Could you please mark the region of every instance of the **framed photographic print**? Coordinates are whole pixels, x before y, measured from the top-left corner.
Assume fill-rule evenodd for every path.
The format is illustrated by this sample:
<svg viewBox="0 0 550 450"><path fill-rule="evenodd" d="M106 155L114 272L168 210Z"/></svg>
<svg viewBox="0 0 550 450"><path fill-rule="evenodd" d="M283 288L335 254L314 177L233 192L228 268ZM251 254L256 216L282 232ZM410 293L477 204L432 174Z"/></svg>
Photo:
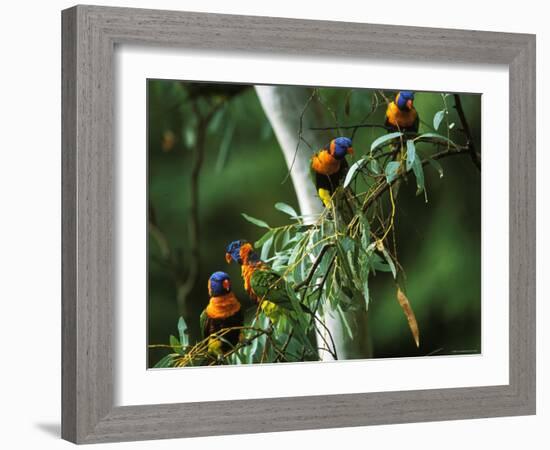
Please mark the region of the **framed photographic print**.
<svg viewBox="0 0 550 450"><path fill-rule="evenodd" d="M79 443L182 437L528 414L535 413L535 37L528 35L86 6L63 10L63 438ZM331 40L324 39L324 28L331 28Z"/></svg>

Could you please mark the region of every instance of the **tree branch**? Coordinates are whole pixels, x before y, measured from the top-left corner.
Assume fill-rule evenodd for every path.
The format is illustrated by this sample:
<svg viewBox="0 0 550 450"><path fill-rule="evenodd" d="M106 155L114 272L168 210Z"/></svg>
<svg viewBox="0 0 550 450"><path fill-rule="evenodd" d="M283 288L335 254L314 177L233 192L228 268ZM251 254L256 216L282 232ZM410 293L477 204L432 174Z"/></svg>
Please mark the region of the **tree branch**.
<svg viewBox="0 0 550 450"><path fill-rule="evenodd" d="M360 128L380 128L390 130L393 128L380 124L359 124L357 125L341 126L337 127L333 126L323 127L315 127L309 128L309 130L316 131L320 131L341 130L350 130L350 129L354 130Z"/></svg>
<svg viewBox="0 0 550 450"><path fill-rule="evenodd" d="M197 127L197 139L195 149L195 156L191 172L190 184L189 231L190 263L185 281L179 283L177 290L177 301L180 312L184 316L187 298L198 280L200 267L200 235L199 212L199 179L205 156L206 150L206 137L208 125L213 116L223 104L223 101L213 106L206 115L202 116L196 102L192 103L195 114L199 119Z"/></svg>
<svg viewBox="0 0 550 450"><path fill-rule="evenodd" d="M375 189L371 195L366 199L362 207L362 212L366 212L373 203L385 192L399 180L403 178L408 172L403 172L395 178L391 183L387 183L385 180L378 185ZM457 150L453 149L444 151L434 154L429 158L422 161L422 167L428 164L430 159L436 160L445 158L450 156L461 155L471 155L471 151L469 147L465 149L461 149Z"/></svg>
<svg viewBox="0 0 550 450"><path fill-rule="evenodd" d="M322 248L316 259L312 265L308 274L306 278L302 281L294 286L294 291L296 292L304 286L308 286L313 278L315 272L329 248L333 247L333 244L325 244Z"/></svg>
<svg viewBox="0 0 550 450"><path fill-rule="evenodd" d="M468 141L467 144L470 156L475 166L481 171L481 155L477 152L471 131L463 110L461 99L459 94L453 94L455 102L455 107Z"/></svg>

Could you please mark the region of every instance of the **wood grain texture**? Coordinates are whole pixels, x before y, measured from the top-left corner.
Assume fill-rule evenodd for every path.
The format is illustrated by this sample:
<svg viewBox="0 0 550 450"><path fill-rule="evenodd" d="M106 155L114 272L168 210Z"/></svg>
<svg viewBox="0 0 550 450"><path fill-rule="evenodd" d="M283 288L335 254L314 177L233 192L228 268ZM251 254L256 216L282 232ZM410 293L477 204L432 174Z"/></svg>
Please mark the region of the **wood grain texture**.
<svg viewBox="0 0 550 450"><path fill-rule="evenodd" d="M379 25L85 6L79 6L63 11L62 80L63 84L62 191L63 215L62 280L63 347L62 436L70 441L82 443L262 432L527 414L535 413L535 39L533 35ZM113 249L115 199L113 169L116 153L113 143L113 54L115 44L142 44L200 50L221 50L262 53L292 57L324 56L339 59L381 58L445 63L506 64L510 69L510 383L504 386L251 400L113 407L113 372L112 363L115 265ZM331 28L330 40L322 31Z"/></svg>

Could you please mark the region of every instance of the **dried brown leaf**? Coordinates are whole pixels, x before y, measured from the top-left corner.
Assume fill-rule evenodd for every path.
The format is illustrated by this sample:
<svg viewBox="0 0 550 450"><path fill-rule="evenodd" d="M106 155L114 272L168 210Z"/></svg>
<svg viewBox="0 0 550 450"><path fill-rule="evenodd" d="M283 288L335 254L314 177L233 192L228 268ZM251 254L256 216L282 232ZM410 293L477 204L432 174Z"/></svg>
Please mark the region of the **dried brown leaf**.
<svg viewBox="0 0 550 450"><path fill-rule="evenodd" d="M410 304L409 300L402 290L398 286L397 293L397 299L407 319L408 323L410 329L414 339L417 347L419 347L420 340L419 339L419 330L415 315Z"/></svg>

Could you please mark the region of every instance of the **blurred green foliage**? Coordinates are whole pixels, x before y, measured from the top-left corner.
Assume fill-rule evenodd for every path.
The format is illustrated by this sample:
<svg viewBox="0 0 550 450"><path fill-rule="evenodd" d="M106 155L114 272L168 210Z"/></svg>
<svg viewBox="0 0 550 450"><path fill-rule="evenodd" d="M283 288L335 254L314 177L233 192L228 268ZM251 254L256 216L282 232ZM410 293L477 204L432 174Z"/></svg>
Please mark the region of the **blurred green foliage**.
<svg viewBox="0 0 550 450"><path fill-rule="evenodd" d="M298 208L291 181L282 182L288 170L275 136L252 87L241 85L186 83L164 80L148 80L148 195L150 222L154 223L155 233L149 233L148 278L148 344L166 344L169 334L178 335L178 316L183 316L189 327L190 343L200 340L199 315L208 302L207 279L215 270L224 270L232 276L234 291L245 307L252 306L242 286L239 266L228 266L224 260L225 248L230 240L245 238L253 242L263 234L262 230L242 218L242 212L266 221L272 226L288 224L288 217L273 207L276 202L283 202ZM369 313L375 357L393 357L480 352L481 347L481 184L479 172L467 157L459 156L439 161L445 171L443 179L431 166L425 168L428 204L423 195L417 196L414 177L410 177L399 192L399 206L395 220L398 257L406 273L406 289L420 326L421 346L417 350L395 295L395 282L390 274L380 272L371 280ZM212 111L216 111L208 122L205 141L205 154L199 184L200 265L198 278L186 303L178 305L177 279L185 276L191 263L189 235L190 175L196 154L198 118ZM334 111L340 125L362 123L384 123L384 107L368 116L374 98L371 90L330 89L324 87L320 92L327 105ZM434 115L443 108L443 97L437 93L416 93L415 106L423 122L420 126L421 132L432 131ZM481 99L480 95L461 95L462 101L476 144L480 148ZM375 128L360 128L354 136L354 148L357 156L369 148L372 141L387 131ZM465 142L451 98L447 98L450 115L443 117L441 129L454 122L449 136L458 142ZM149 366L154 366L170 349L154 348L148 351ZM167 265L165 256L168 248L171 256ZM421 152L425 144L417 144Z"/></svg>

